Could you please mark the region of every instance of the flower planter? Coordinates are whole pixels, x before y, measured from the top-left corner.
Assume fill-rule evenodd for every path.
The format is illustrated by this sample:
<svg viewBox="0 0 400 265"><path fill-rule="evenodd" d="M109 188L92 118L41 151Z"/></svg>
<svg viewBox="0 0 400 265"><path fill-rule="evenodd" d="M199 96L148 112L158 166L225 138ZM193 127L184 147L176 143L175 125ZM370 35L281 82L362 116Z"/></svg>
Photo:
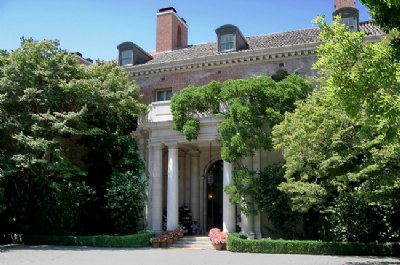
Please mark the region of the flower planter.
<svg viewBox="0 0 400 265"><path fill-rule="evenodd" d="M168 242L161 242L160 245L160 247L164 248L168 247Z"/></svg>
<svg viewBox="0 0 400 265"><path fill-rule="evenodd" d="M152 242L152 247L155 248L159 248L161 243L159 242Z"/></svg>
<svg viewBox="0 0 400 265"><path fill-rule="evenodd" d="M226 244L213 244L213 245L215 249L215 250L219 251L226 250Z"/></svg>

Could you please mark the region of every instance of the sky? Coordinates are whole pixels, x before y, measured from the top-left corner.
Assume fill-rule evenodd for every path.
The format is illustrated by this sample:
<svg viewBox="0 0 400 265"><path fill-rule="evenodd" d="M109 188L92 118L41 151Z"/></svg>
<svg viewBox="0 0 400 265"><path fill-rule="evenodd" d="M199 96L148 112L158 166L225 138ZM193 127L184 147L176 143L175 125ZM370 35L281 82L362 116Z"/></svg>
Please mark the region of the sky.
<svg viewBox="0 0 400 265"><path fill-rule="evenodd" d="M324 15L329 23L332 19L334 0L230 0L200 0L196 1L182 0L0 0L0 49L11 51L20 47L20 40L22 36L40 40L44 39L59 40L61 48L73 52L81 52L85 58L105 60L111 60L117 58L117 45L125 41L132 41L148 52L155 50L156 36L156 16L158 9L173 6L177 11L178 15L187 21L189 28L189 44L198 44L216 40L215 29L225 24L233 24L239 28L244 36L253 36L315 27L312 22L317 15ZM356 0L357 7L360 12L360 21L365 21L370 19L367 9Z"/></svg>

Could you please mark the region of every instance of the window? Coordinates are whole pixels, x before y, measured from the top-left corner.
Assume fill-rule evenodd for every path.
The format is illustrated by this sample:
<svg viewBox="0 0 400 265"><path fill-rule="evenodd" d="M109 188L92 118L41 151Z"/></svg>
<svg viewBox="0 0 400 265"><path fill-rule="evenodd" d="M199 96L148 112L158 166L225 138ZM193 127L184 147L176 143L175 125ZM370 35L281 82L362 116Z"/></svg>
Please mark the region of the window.
<svg viewBox="0 0 400 265"><path fill-rule="evenodd" d="M164 90L160 90L156 92L156 101L166 101L171 100L172 94L172 90L170 89L166 89Z"/></svg>
<svg viewBox="0 0 400 265"><path fill-rule="evenodd" d="M133 50L125 50L121 52L121 58L120 65L123 66L133 65Z"/></svg>
<svg viewBox="0 0 400 265"><path fill-rule="evenodd" d="M356 31L357 27L356 26L356 21L354 17L346 17L341 19L341 23L346 25L351 31Z"/></svg>
<svg viewBox="0 0 400 265"><path fill-rule="evenodd" d="M216 34L217 34L218 52L222 52L223 53L228 52L232 52L247 49L249 48L247 41L244 37L242 33L240 32L239 28L231 24L226 24L222 26L221 26L215 30Z"/></svg>
<svg viewBox="0 0 400 265"><path fill-rule="evenodd" d="M230 34L232 33L228 34L225 34L220 36L220 50L221 52L226 51L234 50L235 48L235 38L234 34Z"/></svg>

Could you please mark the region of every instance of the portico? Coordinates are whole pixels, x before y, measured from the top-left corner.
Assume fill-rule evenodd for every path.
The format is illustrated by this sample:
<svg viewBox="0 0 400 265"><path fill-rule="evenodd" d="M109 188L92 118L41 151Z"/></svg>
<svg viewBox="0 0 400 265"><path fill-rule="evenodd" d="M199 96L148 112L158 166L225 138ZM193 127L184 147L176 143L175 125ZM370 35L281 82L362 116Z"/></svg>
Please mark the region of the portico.
<svg viewBox="0 0 400 265"><path fill-rule="evenodd" d="M185 140L180 132L172 130L172 118L169 101L153 103L147 116L141 119L139 127L134 136L137 140L141 154L146 163L146 169L149 180L148 190L147 225L148 229L159 233L163 228L163 215L166 211L166 230L173 230L179 227L179 207L188 206L192 213L193 220L197 222L200 233L204 234L208 232L210 223L206 215L211 213L209 201L213 196L208 187L212 172L211 168L217 164L222 166L222 212L221 229L227 232L236 232L237 208L229 202L230 197L223 191L224 186L232 184L233 164L226 161L221 161L220 146L217 140L217 128L221 118L210 116L201 117L201 128L198 140L189 142ZM214 218L221 218L217 213Z"/></svg>
<svg viewBox="0 0 400 265"><path fill-rule="evenodd" d="M151 197L149 197L149 211L151 222L147 227L153 231L162 231L163 214L166 209L166 230L175 230L179 225L179 207L184 206L188 206L191 211L193 220L196 221L201 232L206 232L206 208L207 192L206 188L207 178L205 174L208 165L204 165L208 155L203 153L199 150L188 150L186 145L172 144L154 144L148 147L152 158L152 162L149 166L150 180L149 186ZM224 231L234 232L236 228L236 207L230 204L228 195L224 194L223 207L223 227ZM223 186L229 185L232 181L233 167L231 163L224 161L223 172ZM178 187L189 187L189 189L183 189ZM165 164L168 169L165 171ZM216 153L215 148L212 152ZM189 175L185 174L190 171Z"/></svg>

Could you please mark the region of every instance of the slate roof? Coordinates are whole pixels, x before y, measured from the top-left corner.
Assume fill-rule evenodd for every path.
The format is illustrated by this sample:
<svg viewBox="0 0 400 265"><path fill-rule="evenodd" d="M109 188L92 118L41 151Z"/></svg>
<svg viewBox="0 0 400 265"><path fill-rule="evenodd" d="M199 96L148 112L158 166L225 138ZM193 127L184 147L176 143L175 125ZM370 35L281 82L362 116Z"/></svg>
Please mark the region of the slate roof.
<svg viewBox="0 0 400 265"><path fill-rule="evenodd" d="M320 42L319 33L319 28L313 28L311 29L305 29L272 34L248 37L246 39L249 45L249 50L259 50L269 48L287 47L295 45L319 43ZM153 59L144 64L133 66L133 69L140 66L166 63L193 59L217 55L219 54L216 42L193 45L182 49L159 53L150 53ZM360 25L360 30L364 31L367 36L378 36L383 34L382 30L375 26L369 22L362 22Z"/></svg>

